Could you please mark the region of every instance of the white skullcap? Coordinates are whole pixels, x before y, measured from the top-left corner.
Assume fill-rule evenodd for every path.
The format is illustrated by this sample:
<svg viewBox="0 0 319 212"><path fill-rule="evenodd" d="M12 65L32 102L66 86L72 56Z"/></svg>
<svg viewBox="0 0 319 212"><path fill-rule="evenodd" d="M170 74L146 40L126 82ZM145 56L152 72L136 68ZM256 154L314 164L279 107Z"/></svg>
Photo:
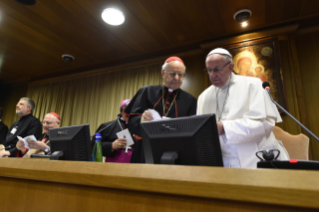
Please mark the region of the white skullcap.
<svg viewBox="0 0 319 212"><path fill-rule="evenodd" d="M231 58L232 58L231 54L225 49L221 48L217 48L215 49L210 52L209 53L206 58L210 55L215 54L221 54L229 56Z"/></svg>

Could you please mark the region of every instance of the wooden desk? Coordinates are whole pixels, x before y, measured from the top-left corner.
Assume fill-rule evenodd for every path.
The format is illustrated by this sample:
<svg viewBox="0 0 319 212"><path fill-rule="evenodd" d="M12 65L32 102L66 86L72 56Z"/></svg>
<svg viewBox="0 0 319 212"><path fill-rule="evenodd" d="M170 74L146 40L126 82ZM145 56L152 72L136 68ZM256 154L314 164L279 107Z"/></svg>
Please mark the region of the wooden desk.
<svg viewBox="0 0 319 212"><path fill-rule="evenodd" d="M319 172L309 171L271 170L264 169L256 170L207 167L130 164L95 163L91 162L75 162L12 158L0 158L0 211L4 212L11 211L65 211L69 212L74 211L153 211L244 211L309 211L319 209Z"/></svg>

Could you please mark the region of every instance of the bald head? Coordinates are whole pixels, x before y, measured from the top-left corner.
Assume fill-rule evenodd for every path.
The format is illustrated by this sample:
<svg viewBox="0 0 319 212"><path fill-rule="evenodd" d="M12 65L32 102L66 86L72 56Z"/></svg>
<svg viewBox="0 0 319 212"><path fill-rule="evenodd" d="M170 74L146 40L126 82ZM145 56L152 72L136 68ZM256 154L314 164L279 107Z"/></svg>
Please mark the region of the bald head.
<svg viewBox="0 0 319 212"><path fill-rule="evenodd" d="M49 113L47 114L46 114L43 120L43 129L44 133L48 134L49 133L49 129L51 128L55 128L60 127L60 120L55 116Z"/></svg>

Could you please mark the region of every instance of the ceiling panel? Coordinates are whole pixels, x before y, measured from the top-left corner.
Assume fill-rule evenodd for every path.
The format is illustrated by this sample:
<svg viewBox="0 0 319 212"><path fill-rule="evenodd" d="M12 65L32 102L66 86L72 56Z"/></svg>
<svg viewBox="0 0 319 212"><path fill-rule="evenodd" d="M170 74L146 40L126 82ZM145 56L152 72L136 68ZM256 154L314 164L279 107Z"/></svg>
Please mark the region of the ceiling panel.
<svg viewBox="0 0 319 212"><path fill-rule="evenodd" d="M27 6L20 4L14 0L0 0L0 81L31 80L90 70L158 56L166 56L171 52L191 50L195 48L200 48L200 44L224 37L272 26L276 27L292 21L299 22L304 25L308 20L310 24L319 23L319 0L313 0L208 0L80 0L38 0L35 6ZM122 10L126 20L122 26L111 26L103 22L101 18L101 12L108 7L115 7ZM240 9L250 9L252 13L248 27L243 28L233 18L233 14ZM76 57L73 63L65 63L60 56L66 53Z"/></svg>

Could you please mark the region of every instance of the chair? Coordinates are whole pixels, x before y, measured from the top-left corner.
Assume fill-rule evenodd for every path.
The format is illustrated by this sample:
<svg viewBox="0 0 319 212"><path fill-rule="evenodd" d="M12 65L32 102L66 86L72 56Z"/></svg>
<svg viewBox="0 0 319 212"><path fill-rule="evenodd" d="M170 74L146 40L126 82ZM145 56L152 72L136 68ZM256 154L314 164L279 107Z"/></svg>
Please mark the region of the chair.
<svg viewBox="0 0 319 212"><path fill-rule="evenodd" d="M288 153L291 159L308 160L309 160L308 154L309 146L309 138L303 134L302 133L297 135L292 135L280 128L281 127L274 126L273 130L274 136L275 134L276 139L282 141L282 142Z"/></svg>

